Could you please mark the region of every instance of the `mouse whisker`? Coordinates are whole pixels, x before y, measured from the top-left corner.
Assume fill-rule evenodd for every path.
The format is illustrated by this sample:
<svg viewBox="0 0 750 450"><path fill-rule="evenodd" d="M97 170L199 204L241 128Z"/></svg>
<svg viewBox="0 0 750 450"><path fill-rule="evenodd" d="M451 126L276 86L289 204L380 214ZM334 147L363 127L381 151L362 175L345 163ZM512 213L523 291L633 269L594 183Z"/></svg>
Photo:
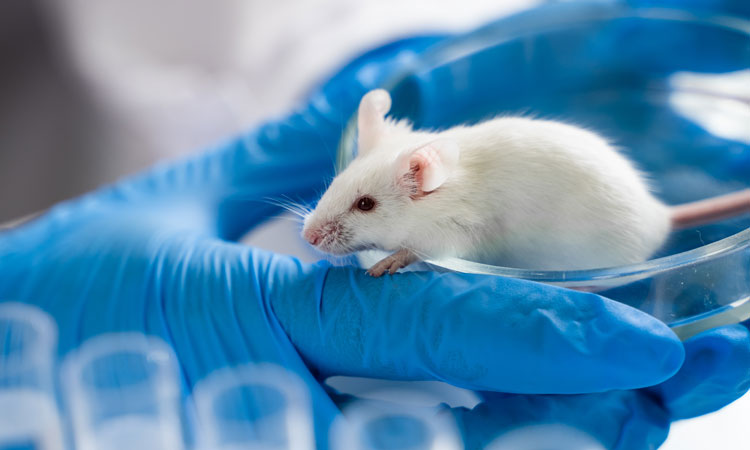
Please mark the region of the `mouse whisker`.
<svg viewBox="0 0 750 450"><path fill-rule="evenodd" d="M281 208L303 219L308 215L310 211L302 205L296 204L290 200L286 200L269 198L264 199L265 202Z"/></svg>
<svg viewBox="0 0 750 450"><path fill-rule="evenodd" d="M300 199L293 199L286 194L282 196L287 200L289 205L293 207L297 210L304 213L308 213L312 212L313 208Z"/></svg>
<svg viewBox="0 0 750 450"><path fill-rule="evenodd" d="M289 221L298 224L303 224L304 220L301 218L295 216L289 217L291 216L278 216L277 218L281 220Z"/></svg>

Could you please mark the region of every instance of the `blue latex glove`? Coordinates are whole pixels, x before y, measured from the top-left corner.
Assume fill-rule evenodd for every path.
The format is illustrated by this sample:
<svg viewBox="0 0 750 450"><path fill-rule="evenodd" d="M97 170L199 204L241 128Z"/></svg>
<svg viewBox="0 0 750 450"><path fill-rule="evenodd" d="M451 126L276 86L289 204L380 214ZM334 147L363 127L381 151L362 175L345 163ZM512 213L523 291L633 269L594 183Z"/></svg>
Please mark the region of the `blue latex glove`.
<svg viewBox="0 0 750 450"><path fill-rule="evenodd" d="M750 378L747 373L750 366L750 351L748 347L748 329L741 325L735 325L705 332L685 342L686 358L684 365L675 377L660 385L642 390L621 390L585 395L524 395L484 393L484 402L473 409L457 408L452 410L466 439L466 449L481 449L504 431L513 430L523 425L544 424L563 424L585 432L596 439L607 449L642 449L658 447L667 437L670 421L698 416L715 410L741 396L750 386Z"/></svg>
<svg viewBox="0 0 750 450"><path fill-rule="evenodd" d="M398 42L371 52L349 65L311 97L308 107L203 155L155 169L79 199L58 205L38 220L0 236L0 299L20 299L40 306L55 318L60 329L60 354L65 354L89 337L105 332L134 330L161 337L171 344L180 360L186 396L193 384L215 369L249 362L272 361L300 375L312 394L317 442L326 448L328 427L338 413L336 399L319 384L326 376L338 374L397 379L434 379L485 392L485 401L472 411L456 411L470 449L511 428L537 419L570 422L596 435L607 447L629 449L658 445L664 438L670 420L711 411L731 401L747 389L748 335L739 325L697 336L684 348L664 324L636 310L598 296L518 280L454 274L412 273L372 280L359 269L302 264L296 259L236 244L232 241L279 210L264 199L288 196L311 201L332 173L332 159L344 121L352 114L360 97L391 74L417 61L421 52L445 37L428 37ZM686 350L689 361L671 381L649 390L632 390L664 382L683 365ZM709 364L691 364L693 353ZM529 395L525 394L588 394L584 395Z"/></svg>
<svg viewBox="0 0 750 450"><path fill-rule="evenodd" d="M635 6L656 7L660 8L669 7L674 7L689 10L698 13L711 13L726 14L750 18L750 3L745 0L625 0L626 3Z"/></svg>

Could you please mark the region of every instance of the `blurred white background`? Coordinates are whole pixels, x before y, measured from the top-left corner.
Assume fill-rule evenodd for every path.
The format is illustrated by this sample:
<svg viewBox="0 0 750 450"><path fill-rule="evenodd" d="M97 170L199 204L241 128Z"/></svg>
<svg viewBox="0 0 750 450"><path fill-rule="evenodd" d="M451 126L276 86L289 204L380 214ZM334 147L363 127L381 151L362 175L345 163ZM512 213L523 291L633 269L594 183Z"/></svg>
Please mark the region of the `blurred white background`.
<svg viewBox="0 0 750 450"><path fill-rule="evenodd" d="M208 2L200 0L3 0L0 4L0 188L0 223L30 213L152 164L156 160L196 151L248 128L260 120L284 113L310 89L359 53L390 40L422 32L470 29L489 19L539 2L535 0L486 1L466 0L459 4L446 0L393 1L301 0L225 0Z"/></svg>
<svg viewBox="0 0 750 450"><path fill-rule="evenodd" d="M128 0L2 0L0 8L0 223L24 216L148 166L158 160L193 152L252 126L263 119L284 113L312 87L348 60L371 47L401 37L432 31L460 31L538 3L542 0L466 1L432 0L373 0L354 2L347 0ZM664 449L746 449L743 425L750 417L750 397L746 398L711 416L677 423ZM275 221L252 234L248 242L311 260L316 259L299 240L288 238L298 232L288 221Z"/></svg>

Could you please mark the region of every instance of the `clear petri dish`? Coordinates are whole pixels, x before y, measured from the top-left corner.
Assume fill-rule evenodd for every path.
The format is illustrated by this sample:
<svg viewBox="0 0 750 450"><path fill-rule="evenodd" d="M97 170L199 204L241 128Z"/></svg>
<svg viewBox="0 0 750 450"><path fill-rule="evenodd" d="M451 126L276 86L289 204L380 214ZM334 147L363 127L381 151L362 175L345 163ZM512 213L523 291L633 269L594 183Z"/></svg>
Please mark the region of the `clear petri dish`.
<svg viewBox="0 0 750 450"><path fill-rule="evenodd" d="M650 179L658 196L668 204L681 204L750 187L750 21L731 16L709 15L676 9L632 8L624 5L563 3L549 5L498 21L468 36L438 45L382 86L394 97L390 116L409 119L417 129L443 129L454 125L475 123L496 115L524 115L565 121L593 129L613 141ZM701 331L750 318L750 214L672 233L666 245L650 261L625 266L573 271L538 271L487 265L455 258L426 261L430 269L512 277L595 292L645 311L668 324L683 340ZM338 149L338 167L341 171L356 155L356 117L348 122ZM368 266L383 255L368 250L357 255L361 265Z"/></svg>

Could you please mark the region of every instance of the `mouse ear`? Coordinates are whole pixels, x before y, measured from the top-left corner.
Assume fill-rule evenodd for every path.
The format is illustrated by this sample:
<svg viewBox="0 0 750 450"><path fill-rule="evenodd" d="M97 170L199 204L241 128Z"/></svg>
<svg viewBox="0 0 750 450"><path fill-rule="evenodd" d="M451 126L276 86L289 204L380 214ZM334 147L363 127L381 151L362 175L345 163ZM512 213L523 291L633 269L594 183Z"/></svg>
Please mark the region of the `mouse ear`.
<svg viewBox="0 0 750 450"><path fill-rule="evenodd" d="M358 149L359 155L366 153L376 145L378 140L385 131L385 116L391 108L391 98L388 92L382 89L378 89L369 92L363 97L360 103L358 111Z"/></svg>
<svg viewBox="0 0 750 450"><path fill-rule="evenodd" d="M458 165L459 155L459 148L455 141L447 139L439 139L405 154L401 156L397 162L398 183L408 191L411 198L415 199L423 196L437 189L449 178Z"/></svg>

